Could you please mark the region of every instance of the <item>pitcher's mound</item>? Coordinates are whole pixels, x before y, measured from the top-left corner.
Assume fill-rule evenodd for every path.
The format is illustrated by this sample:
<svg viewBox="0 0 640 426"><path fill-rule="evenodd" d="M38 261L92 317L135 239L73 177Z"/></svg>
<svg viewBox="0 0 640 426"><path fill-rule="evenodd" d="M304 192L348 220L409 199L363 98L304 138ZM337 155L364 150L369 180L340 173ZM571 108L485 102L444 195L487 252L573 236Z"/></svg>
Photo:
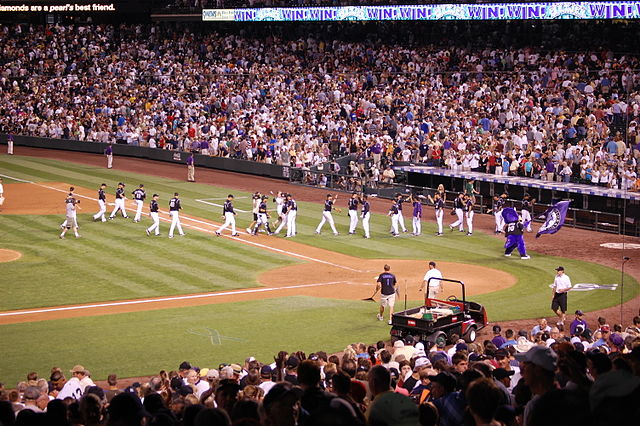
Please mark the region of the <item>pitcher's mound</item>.
<svg viewBox="0 0 640 426"><path fill-rule="evenodd" d="M7 262L9 262L17 260L22 257L22 253L13 250L7 249L0 249L0 263Z"/></svg>

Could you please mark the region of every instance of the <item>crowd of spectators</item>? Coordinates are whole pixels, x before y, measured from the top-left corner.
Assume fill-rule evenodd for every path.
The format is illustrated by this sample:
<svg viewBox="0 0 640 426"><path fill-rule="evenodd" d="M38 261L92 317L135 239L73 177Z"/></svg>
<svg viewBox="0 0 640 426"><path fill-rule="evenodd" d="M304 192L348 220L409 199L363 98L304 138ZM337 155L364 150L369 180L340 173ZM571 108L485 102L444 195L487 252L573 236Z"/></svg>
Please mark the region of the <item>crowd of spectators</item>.
<svg viewBox="0 0 640 426"><path fill-rule="evenodd" d="M219 33L205 27L123 25L31 26L0 26L4 43L0 75L0 108L3 113L2 131L26 135L139 145L159 148L190 150L206 154L303 167L325 164L334 155L352 153L372 160L380 173L391 160L419 162L453 169L526 176L542 179L588 183L631 190L640 189L637 172L640 155L640 66L638 56L604 49L586 49L572 52L531 47L490 47L500 36L492 33L484 48L467 48L464 41L443 46L427 43L412 32L387 37L349 40L359 28L327 25L323 34L313 26L291 32L250 28ZM553 23L548 30L552 38Z"/></svg>
<svg viewBox="0 0 640 426"><path fill-rule="evenodd" d="M589 325L581 311L576 311L575 318L565 334L542 319L530 330L504 330L498 325L493 326L493 336L481 343L467 343L452 334L450 346L441 337L434 342L417 341L411 336L393 342L392 346L381 341L371 346L361 343L351 344L341 354L329 356L321 351L312 354L279 352L272 363L262 363L250 356L241 363L222 364L210 368L198 367L184 360L175 371L162 371L157 375L123 388L115 374L109 375L105 385L97 387L84 365L73 366L68 381L62 368L52 368L48 381L32 371L14 390L0 385L0 425L193 425L370 425L374 426L461 425L589 426L626 424L640 413L640 317L634 317L632 325L623 330L620 325L609 326L601 317Z"/></svg>

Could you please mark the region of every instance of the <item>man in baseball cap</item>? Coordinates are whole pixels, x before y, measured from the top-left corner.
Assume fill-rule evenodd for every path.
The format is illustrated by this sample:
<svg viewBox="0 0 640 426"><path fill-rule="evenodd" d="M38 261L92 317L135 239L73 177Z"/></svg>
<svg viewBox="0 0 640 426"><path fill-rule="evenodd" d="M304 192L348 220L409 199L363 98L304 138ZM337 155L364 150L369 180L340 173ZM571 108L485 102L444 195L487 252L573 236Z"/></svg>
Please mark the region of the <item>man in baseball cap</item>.
<svg viewBox="0 0 640 426"><path fill-rule="evenodd" d="M525 407L524 418L524 424L531 424L531 419L532 413L535 409L535 403L539 397L554 389L554 384L555 372L557 365L557 355L552 349L544 346L535 345L526 352L522 353L517 353L513 356L520 362L521 374L525 384L530 388L534 397L529 401Z"/></svg>

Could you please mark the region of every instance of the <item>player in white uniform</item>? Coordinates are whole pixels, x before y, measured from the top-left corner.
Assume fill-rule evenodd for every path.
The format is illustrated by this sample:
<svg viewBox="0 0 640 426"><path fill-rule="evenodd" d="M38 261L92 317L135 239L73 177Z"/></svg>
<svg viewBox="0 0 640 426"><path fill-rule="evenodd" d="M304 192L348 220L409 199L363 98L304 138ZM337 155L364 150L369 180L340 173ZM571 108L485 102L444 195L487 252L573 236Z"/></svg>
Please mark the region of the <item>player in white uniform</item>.
<svg viewBox="0 0 640 426"><path fill-rule="evenodd" d="M349 234L354 234L358 223L358 210L357 212L359 201L357 193L353 193L350 200L348 202L348 214L350 218Z"/></svg>
<svg viewBox="0 0 640 426"><path fill-rule="evenodd" d="M445 206L444 201L441 196L439 192L436 192L433 197L428 196L429 200L434 204L435 215L437 223L438 229L436 236L443 236L443 228L444 206Z"/></svg>
<svg viewBox="0 0 640 426"><path fill-rule="evenodd" d="M399 234L399 223L401 214L400 213L397 199L393 199L388 215L391 217L391 234L396 238Z"/></svg>
<svg viewBox="0 0 640 426"><path fill-rule="evenodd" d="M287 212L287 232L286 237L294 237L296 234L296 228L297 206L297 202L293 199L292 194L288 193L287 196L287 206L286 204Z"/></svg>
<svg viewBox="0 0 640 426"><path fill-rule="evenodd" d="M66 218L62 233L60 235L60 239L64 239L65 235L69 229L73 229L76 238L80 237L78 230L76 211L79 207L76 205L80 203L80 201L75 199L71 191L65 201L66 213Z"/></svg>
<svg viewBox="0 0 640 426"><path fill-rule="evenodd" d="M236 223L235 218L236 214L234 210L233 205L234 196L231 194L229 194L226 201L223 206L223 214L222 216L225 220L224 224L219 227L215 232L216 236L221 236L221 232L228 227L231 226L232 236L236 236L240 235L236 231Z"/></svg>
<svg viewBox="0 0 640 426"><path fill-rule="evenodd" d="M159 226L159 207L157 202L159 197L158 194L153 194L152 199L150 203L150 212L149 214L154 223L148 228L146 230L148 237L153 230L156 236L160 235Z"/></svg>
<svg viewBox="0 0 640 426"><path fill-rule="evenodd" d="M361 198L360 203L362 206L361 212L362 224L364 232L364 238L370 238L370 225L369 223L371 214L370 213L370 205L367 195L363 195Z"/></svg>
<svg viewBox="0 0 640 426"><path fill-rule="evenodd" d="M98 191L98 197L99 211L93 216L93 220L96 221L99 219L103 222L106 222L105 214L106 212L106 194L105 192L106 184L102 183Z"/></svg>
<svg viewBox="0 0 640 426"><path fill-rule="evenodd" d="M65 219L61 225L59 226L64 230L67 226L67 225L69 222L65 216ZM71 196L75 197L73 193L75 191L75 187L71 186L69 189L69 192ZM73 216L76 224L77 225L79 229L79 227L77 224L77 213L75 209L73 212ZM78 203L80 202L78 201L77 201Z"/></svg>
<svg viewBox="0 0 640 426"><path fill-rule="evenodd" d="M278 216L277 221L273 225L276 229L275 233L277 234L286 224L286 215L283 211L286 200L286 195L282 192L278 191L273 201L275 202L276 206L276 212Z"/></svg>
<svg viewBox="0 0 640 426"><path fill-rule="evenodd" d="M256 223L258 219L258 212L262 197L260 193L256 191L253 195L252 200L252 208L253 220L249 226L250 227L246 228L247 233L251 234Z"/></svg>
<svg viewBox="0 0 640 426"><path fill-rule="evenodd" d="M441 282L438 278L443 278L442 273L436 268L436 264L434 261L430 261L428 270L425 274L423 281L418 291L425 291L428 282L429 286L428 298L432 299L437 298L438 294L442 292ZM429 283L430 278L435 278L430 281Z"/></svg>
<svg viewBox="0 0 640 426"><path fill-rule="evenodd" d="M144 185L140 184L138 188L132 192L133 197L135 202L137 206L136 211L133 222L140 222L141 215L145 198L146 198L146 194L144 189Z"/></svg>
<svg viewBox="0 0 640 426"><path fill-rule="evenodd" d="M464 232L464 194L460 193L458 197L454 201L454 210L456 217L457 215L457 220L453 223L448 226L452 232L457 226L460 232Z"/></svg>
<svg viewBox="0 0 640 426"><path fill-rule="evenodd" d="M467 236L471 236L473 232L473 219L474 215L473 204L473 197L469 195L464 195L464 212L466 220L467 228Z"/></svg>
<svg viewBox="0 0 640 426"><path fill-rule="evenodd" d="M267 206L267 202L268 198L266 195L261 197L261 202L258 207L258 215L256 223L252 231L252 235L257 235L258 232L262 224L268 234L269 235L273 235L269 223L269 216Z"/></svg>
<svg viewBox="0 0 640 426"><path fill-rule="evenodd" d="M334 234L335 235L339 235L335 227L334 220L332 216L332 211L334 203L337 201L338 196L336 195L335 197L330 194L327 194L326 199L324 205L323 216L319 224L316 229L315 233L320 234L322 228L326 221L328 222ZM340 209L336 208L336 211L340 213Z"/></svg>
<svg viewBox="0 0 640 426"><path fill-rule="evenodd" d="M177 227L180 237L185 235L182 229L179 216L179 212L181 209L181 205L179 197L179 193L174 193L174 197L170 199L169 206L170 213L172 221L169 232L169 238L173 238L174 233L174 229Z"/></svg>
<svg viewBox="0 0 640 426"><path fill-rule="evenodd" d="M112 212L109 217L109 221L113 219L119 210L124 218L128 218L125 207L125 203L126 197L124 187L125 189L125 184L120 181L116 190L115 197L115 206Z"/></svg>
<svg viewBox="0 0 640 426"><path fill-rule="evenodd" d="M531 199L529 194L525 194L522 203L521 215L523 223L526 224L526 228L527 232L532 232L531 221L532 223L532 216L533 206L535 202L535 199Z"/></svg>

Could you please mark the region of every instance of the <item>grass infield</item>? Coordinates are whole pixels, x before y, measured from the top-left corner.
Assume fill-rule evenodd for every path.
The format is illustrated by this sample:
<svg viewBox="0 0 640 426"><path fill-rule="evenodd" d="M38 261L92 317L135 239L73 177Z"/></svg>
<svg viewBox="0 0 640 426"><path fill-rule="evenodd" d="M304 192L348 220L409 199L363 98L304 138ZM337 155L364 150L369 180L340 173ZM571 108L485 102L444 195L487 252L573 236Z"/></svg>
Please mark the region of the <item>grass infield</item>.
<svg viewBox="0 0 640 426"><path fill-rule="evenodd" d="M0 368L0 380L11 385L32 370L44 373L53 365L82 363L99 379L111 371L123 376L154 373L161 368L172 368L184 358L206 367L252 355L265 362L280 348L336 351L356 340L369 342L388 338L388 326L374 321L375 304L365 302L330 300L303 296L258 301L0 326L0 339L6 349ZM63 215L0 215L0 246L24 253L18 261L0 264L0 310L149 297L255 287L258 273L301 261L290 257L192 230L183 238L166 239L168 224L161 222L163 237L148 238L143 231L150 223L147 217L139 225L120 219L105 224L92 222L90 215L98 205L83 199L79 221L83 238L62 241L57 238ZM518 277L516 286L473 298L486 305L492 321L549 316L550 289L555 265L564 265L573 283L619 284L620 271L591 263L531 253L533 258L527 262L501 256L503 240L477 232L472 239L454 231L436 240L434 222L423 222L423 237L389 237L389 217L373 214L370 240L345 235L349 220L345 212L333 215L342 235L332 236L329 231L318 237L312 234L320 218L321 204L301 202L298 209L298 242L362 258L387 258L428 259L475 264L503 270ZM218 222L221 208L195 201L199 199L224 199L230 189L40 158L15 156L0 158L0 173L31 181L63 182L92 189L105 181L111 195L117 181L127 182L128 193L139 183L144 183L148 193L160 193L162 210L173 192L180 192L185 213ZM571 292L568 308L589 311L616 305L620 300L620 291ZM629 300L640 292L637 281L626 275L624 300ZM235 208L250 211L250 194L231 190L237 196ZM209 330L244 341L224 339L214 345ZM250 213L239 213L238 224L241 229L251 221ZM318 190L319 203L324 195Z"/></svg>

